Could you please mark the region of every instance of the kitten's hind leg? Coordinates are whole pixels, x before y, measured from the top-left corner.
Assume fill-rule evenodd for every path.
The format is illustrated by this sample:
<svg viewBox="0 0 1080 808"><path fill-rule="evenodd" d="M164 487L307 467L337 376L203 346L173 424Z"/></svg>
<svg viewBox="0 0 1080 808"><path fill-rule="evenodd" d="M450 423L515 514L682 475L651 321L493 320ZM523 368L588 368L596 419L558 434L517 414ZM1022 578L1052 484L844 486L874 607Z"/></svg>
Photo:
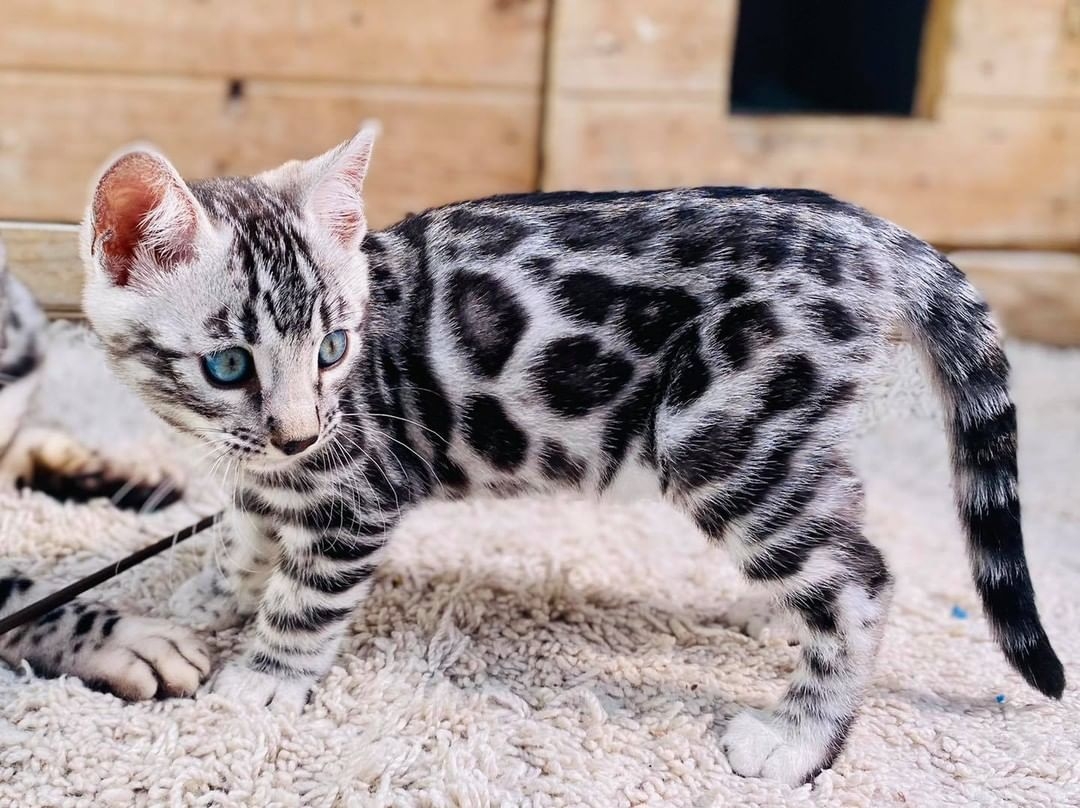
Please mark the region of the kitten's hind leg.
<svg viewBox="0 0 1080 808"><path fill-rule="evenodd" d="M741 569L748 577L767 583L794 618L801 644L799 661L792 679L777 706L766 712L747 711L733 718L722 739L731 767L739 774L803 783L831 764L845 742L872 671L888 604L891 581L880 553L863 537L858 524L819 512L815 518L776 533L752 546L747 542L739 551Z"/></svg>
<svg viewBox="0 0 1080 808"><path fill-rule="evenodd" d="M3 474L17 484L38 490L60 500L84 502L97 498L109 498L118 507L136 510L156 510L176 502L182 493L174 472L141 464L127 463L117 458L107 457L89 448L63 431L41 427L27 428L17 436L3 460Z"/></svg>
<svg viewBox="0 0 1080 808"><path fill-rule="evenodd" d="M862 490L848 467L828 451L814 448L812 435L804 431L794 443L784 436L743 433L725 424L721 429L695 428L688 439L697 442L689 451L684 442L670 440L672 432L660 429L657 454L668 492L712 540L728 546L745 576L752 582L765 585L778 604L789 611L799 632L800 655L795 674L779 702L771 710L746 712L732 719L721 740L734 772L747 776L761 776L794 784L805 782L830 765L844 743L872 670L890 594L890 578L881 555L862 534ZM686 466L692 456L704 461L695 468Z"/></svg>

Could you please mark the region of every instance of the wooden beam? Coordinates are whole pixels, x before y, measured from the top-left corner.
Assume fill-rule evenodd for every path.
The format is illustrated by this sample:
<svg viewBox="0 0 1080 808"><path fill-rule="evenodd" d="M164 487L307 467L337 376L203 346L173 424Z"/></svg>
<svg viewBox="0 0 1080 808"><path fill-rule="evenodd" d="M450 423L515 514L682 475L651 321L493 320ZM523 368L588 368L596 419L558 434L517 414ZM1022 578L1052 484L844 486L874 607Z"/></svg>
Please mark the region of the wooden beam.
<svg viewBox="0 0 1080 808"><path fill-rule="evenodd" d="M952 27L955 19L955 0L931 0L923 25L916 90L913 113L917 116L925 118L933 117L936 112L938 103L944 94L946 73L948 68L954 32Z"/></svg>
<svg viewBox="0 0 1080 808"><path fill-rule="evenodd" d="M203 0L197 3L172 0L140 0L136 5L106 0L4 0L0 40L0 68L235 78L310 79L367 83L539 88L547 0L386 0L297 2L293 0Z"/></svg>
<svg viewBox="0 0 1080 808"><path fill-rule="evenodd" d="M351 136L363 119L374 118L383 126L366 192L372 226L384 226L408 213L453 200L535 188L539 98L535 91L476 91L411 88L383 89L331 84L312 85L286 82L249 82L239 89L224 80L0 73L0 218L49 221L76 221L81 217L91 180L111 151L134 141L149 141L165 152L187 178L260 172L290 159L313 156Z"/></svg>
<svg viewBox="0 0 1080 808"><path fill-rule="evenodd" d="M725 108L733 51L738 4L735 0L554 0L550 82L555 92L578 91L646 93L708 96Z"/></svg>
<svg viewBox="0 0 1080 808"><path fill-rule="evenodd" d="M955 251L949 255L988 299L996 315L1010 336L1059 346L1080 346L1080 254L1026 251ZM25 281L51 316L80 317L82 270L78 255L78 228L68 225L49 225L0 222L0 236L7 248L10 269Z"/></svg>
<svg viewBox="0 0 1080 808"><path fill-rule="evenodd" d="M1009 336L1059 346L1080 346L1080 254L1024 251L957 251L948 255L968 276L986 297Z"/></svg>
<svg viewBox="0 0 1080 808"><path fill-rule="evenodd" d="M776 185L820 188L863 205L941 245L993 248L1075 249L1080 245L1080 99L1080 37L1068 30L1067 0L934 0L926 27L916 119L851 116L730 116L728 98L738 0L555 0L544 140L543 188L631 188L710 184Z"/></svg>
<svg viewBox="0 0 1080 808"><path fill-rule="evenodd" d="M718 109L727 109L727 90L733 56L738 0L555 0L551 76L556 90L673 94L683 97L710 93ZM936 97L1056 101L1080 99L1080 35L1070 27L1069 8L1077 0L932 0L924 41L923 73L930 81L929 96L920 95L920 115L927 111L926 102Z"/></svg>
<svg viewBox="0 0 1080 808"><path fill-rule="evenodd" d="M1080 31L1070 29L1070 0L952 0L955 4L950 53L945 80L945 91L952 97L1013 100L1050 101L1080 100Z"/></svg>
<svg viewBox="0 0 1080 808"><path fill-rule="evenodd" d="M42 306L52 316L81 316L81 293L83 272L78 252L78 228L73 225L26 224L0 221L0 238L6 249L9 270L26 283Z"/></svg>
<svg viewBox="0 0 1080 808"><path fill-rule="evenodd" d="M999 107L940 102L935 120L798 116L726 116L712 99L633 97L627 95L569 92L551 95L547 115L544 189L602 189L714 184L819 188L865 206L936 243L954 246L1072 248L1080 247L1080 105Z"/></svg>

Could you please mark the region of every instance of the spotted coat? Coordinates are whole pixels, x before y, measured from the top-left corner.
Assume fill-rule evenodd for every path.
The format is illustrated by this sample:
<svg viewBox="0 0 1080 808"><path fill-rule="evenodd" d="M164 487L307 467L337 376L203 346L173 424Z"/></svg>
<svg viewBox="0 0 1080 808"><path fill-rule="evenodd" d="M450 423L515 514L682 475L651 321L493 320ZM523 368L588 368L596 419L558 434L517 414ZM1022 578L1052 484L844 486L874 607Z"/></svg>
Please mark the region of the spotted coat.
<svg viewBox="0 0 1080 808"><path fill-rule="evenodd" d="M209 569L177 595L189 612L212 622L255 614L255 638L243 662L221 671L214 688L232 696L301 707L312 684L326 671L402 514L430 499L554 492L615 493L641 480L692 519L707 540L729 548L747 579L765 586L796 620L802 644L798 668L780 702L768 713L746 713L730 723L723 740L734 770L799 783L829 764L844 742L872 668L892 585L882 557L864 536L862 489L849 463L845 435L862 387L873 378L890 335L907 336L924 352L947 405L961 513L967 528L976 583L1005 654L1037 689L1060 696L1064 676L1037 618L1022 547L1016 491L1015 412L1007 394L1007 364L986 306L957 269L925 243L856 207L812 191L706 188L630 193L556 193L504 196L432 209L364 237L360 211L329 209L343 192L322 187L364 174L369 148L354 141L311 166L291 165L252 180L183 184L164 160L154 171L185 202L184 223L207 220L194 262L163 270L146 252L120 253L121 273L107 250L108 190L115 167L106 170L87 224L88 313L118 369L170 422L219 448L219 459L236 460L234 530ZM251 353L256 371L240 390L218 391L199 372L200 356L233 344ZM349 333L349 353L340 365L320 371L312 360L324 335L339 328ZM311 450L285 458L277 434L287 419L319 434ZM148 280L127 283L128 268ZM283 405L278 386L294 390Z"/></svg>

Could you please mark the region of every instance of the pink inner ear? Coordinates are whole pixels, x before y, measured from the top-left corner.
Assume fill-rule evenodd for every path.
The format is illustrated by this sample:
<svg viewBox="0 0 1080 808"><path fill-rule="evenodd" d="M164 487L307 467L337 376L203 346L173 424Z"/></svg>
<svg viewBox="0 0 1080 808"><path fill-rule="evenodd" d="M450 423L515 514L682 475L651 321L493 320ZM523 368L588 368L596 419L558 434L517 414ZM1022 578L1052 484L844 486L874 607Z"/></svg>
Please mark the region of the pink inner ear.
<svg viewBox="0 0 1080 808"><path fill-rule="evenodd" d="M115 285L124 286L128 284L139 249L143 249L159 268L166 270L193 257L197 218L190 199L184 191L172 194L179 204L169 211L170 220L155 223L153 230L148 226L150 215L160 208L177 184L167 166L153 156L142 153L133 153L119 159L108 171L98 185L93 202L94 242L102 250L102 263Z"/></svg>
<svg viewBox="0 0 1080 808"><path fill-rule="evenodd" d="M322 180L314 191L313 204L316 214L333 236L346 246L352 245L364 235L367 225L363 207L362 188L367 171L370 154L370 145L366 143L364 148L345 153L339 156L329 175Z"/></svg>
<svg viewBox="0 0 1080 808"><path fill-rule="evenodd" d="M346 213L334 219L330 231L344 244L348 245L362 236L366 226L366 220L361 210L353 213Z"/></svg>
<svg viewBox="0 0 1080 808"><path fill-rule="evenodd" d="M313 199L313 206L317 216L324 226L338 241L347 246L360 238L366 229L366 222L360 190L360 182L344 172L324 180L316 190Z"/></svg>

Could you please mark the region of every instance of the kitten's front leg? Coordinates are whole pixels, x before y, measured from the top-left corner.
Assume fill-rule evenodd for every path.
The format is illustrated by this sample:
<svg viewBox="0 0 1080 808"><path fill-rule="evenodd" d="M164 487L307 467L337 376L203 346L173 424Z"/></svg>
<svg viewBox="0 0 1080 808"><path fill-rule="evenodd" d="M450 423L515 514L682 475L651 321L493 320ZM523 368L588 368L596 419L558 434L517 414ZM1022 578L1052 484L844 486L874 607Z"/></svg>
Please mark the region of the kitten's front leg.
<svg viewBox="0 0 1080 808"><path fill-rule="evenodd" d="M200 629L218 630L238 625L255 613L277 558L279 550L272 527L264 517L233 509L227 513L221 538L208 549L206 564L202 570L183 584L170 599L170 609L186 623Z"/></svg>
<svg viewBox="0 0 1080 808"><path fill-rule="evenodd" d="M256 634L242 661L228 664L214 680L212 691L243 703L291 711L301 710L313 685L330 669L351 616L370 592L371 579L388 538L391 523L362 523L315 532L302 525L283 526L279 531L281 542L279 559L266 584L258 610Z"/></svg>

